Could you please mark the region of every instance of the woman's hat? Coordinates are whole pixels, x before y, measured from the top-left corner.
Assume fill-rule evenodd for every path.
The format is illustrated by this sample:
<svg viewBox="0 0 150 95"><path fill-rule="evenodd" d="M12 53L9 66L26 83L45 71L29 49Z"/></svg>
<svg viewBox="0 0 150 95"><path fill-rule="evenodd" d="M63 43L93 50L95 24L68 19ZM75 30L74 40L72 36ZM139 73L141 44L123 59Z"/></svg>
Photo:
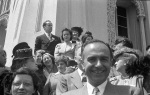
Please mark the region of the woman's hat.
<svg viewBox="0 0 150 95"><path fill-rule="evenodd" d="M15 54L14 56L14 60L21 59L29 58L33 57L32 53L32 49L30 48L26 48L24 49L18 49Z"/></svg>
<svg viewBox="0 0 150 95"><path fill-rule="evenodd" d="M114 55L114 59L118 58L119 56L126 53L129 54L133 54L138 58L142 56L142 53L138 50L126 47L123 47L115 51L113 55Z"/></svg>
<svg viewBox="0 0 150 95"><path fill-rule="evenodd" d="M74 60L68 60L67 66L69 67L70 66L77 66L79 64Z"/></svg>
<svg viewBox="0 0 150 95"><path fill-rule="evenodd" d="M25 42L20 42L22 43L18 43L13 49L13 56L15 56L15 54L18 49L30 48L30 46Z"/></svg>

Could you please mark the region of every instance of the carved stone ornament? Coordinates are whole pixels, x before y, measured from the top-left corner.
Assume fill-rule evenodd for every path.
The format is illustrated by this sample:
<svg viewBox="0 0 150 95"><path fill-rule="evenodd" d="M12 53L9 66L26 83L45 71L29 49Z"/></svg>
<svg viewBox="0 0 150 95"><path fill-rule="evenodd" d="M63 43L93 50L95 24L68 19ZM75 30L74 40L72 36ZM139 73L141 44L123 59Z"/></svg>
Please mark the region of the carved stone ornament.
<svg viewBox="0 0 150 95"><path fill-rule="evenodd" d="M107 0L107 18L108 22L107 20L107 25L108 29L107 27L108 31L107 29L108 33L108 42L110 46L113 46L115 42L116 38L116 19L115 21L116 15L115 16L116 12L115 14L116 10L116 4L117 0ZM145 17L145 13L143 3L141 1L137 0L131 0L131 2L135 4L136 8L137 14L138 17L143 16Z"/></svg>
<svg viewBox="0 0 150 95"><path fill-rule="evenodd" d="M108 31L108 42L111 47L114 43L116 38L116 24L115 20L116 16L115 18L116 6L116 1L118 0L108 0L107 3L107 21L108 19L107 25L108 29L107 27Z"/></svg>
<svg viewBox="0 0 150 95"><path fill-rule="evenodd" d="M137 16L139 17L140 16L144 16L145 18L145 12L144 7L142 1L138 0L133 0L131 1L135 4L136 8Z"/></svg>
<svg viewBox="0 0 150 95"><path fill-rule="evenodd" d="M7 14L3 15L0 17L0 25L2 25L6 27L7 27L7 26L9 15Z"/></svg>

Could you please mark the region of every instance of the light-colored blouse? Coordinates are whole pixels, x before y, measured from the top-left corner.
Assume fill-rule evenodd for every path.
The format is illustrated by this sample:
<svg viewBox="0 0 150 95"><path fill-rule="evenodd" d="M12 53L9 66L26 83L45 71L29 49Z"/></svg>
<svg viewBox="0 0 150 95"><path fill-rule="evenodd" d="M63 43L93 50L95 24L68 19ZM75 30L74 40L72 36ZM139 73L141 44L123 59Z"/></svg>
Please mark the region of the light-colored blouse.
<svg viewBox="0 0 150 95"><path fill-rule="evenodd" d="M143 95L148 95L146 90L145 89L144 87L143 89L143 76L141 75L135 76L131 78L122 78L120 74L119 76L118 76L111 78L110 79L111 84L118 85L124 85L136 87L141 88L143 92Z"/></svg>
<svg viewBox="0 0 150 95"><path fill-rule="evenodd" d="M69 59L74 59L75 52L74 54L75 50L75 46L77 45L71 44L73 43L68 44L64 42L62 43L57 44L55 48L54 57L57 58L62 55L69 57Z"/></svg>
<svg viewBox="0 0 150 95"><path fill-rule="evenodd" d="M122 78L121 75L119 75L115 77L111 79L110 78L111 83L115 85L126 85L135 87L139 87L139 84L137 84L138 79L137 81L138 77L136 76L135 76L132 78Z"/></svg>

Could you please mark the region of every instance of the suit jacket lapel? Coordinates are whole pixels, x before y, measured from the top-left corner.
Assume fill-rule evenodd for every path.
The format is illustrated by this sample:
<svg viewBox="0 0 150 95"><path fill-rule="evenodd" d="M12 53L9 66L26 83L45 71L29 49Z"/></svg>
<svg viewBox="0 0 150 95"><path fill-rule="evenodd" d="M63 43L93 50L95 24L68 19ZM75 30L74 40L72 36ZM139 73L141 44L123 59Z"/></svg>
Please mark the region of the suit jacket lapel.
<svg viewBox="0 0 150 95"><path fill-rule="evenodd" d="M112 85L108 82L110 81L108 81L105 88L103 95L110 95L109 93L109 89L112 88L110 86Z"/></svg>
<svg viewBox="0 0 150 95"><path fill-rule="evenodd" d="M115 92L117 92L115 88L115 86L113 86L108 80L106 87L105 86L105 90L103 94L104 95L117 95L119 94Z"/></svg>
<svg viewBox="0 0 150 95"><path fill-rule="evenodd" d="M81 79L77 70L73 73L72 74L71 79L72 83L78 88L81 88L83 85L81 81Z"/></svg>
<svg viewBox="0 0 150 95"><path fill-rule="evenodd" d="M46 35L47 34L43 34L43 40L45 43L49 43L50 41Z"/></svg>

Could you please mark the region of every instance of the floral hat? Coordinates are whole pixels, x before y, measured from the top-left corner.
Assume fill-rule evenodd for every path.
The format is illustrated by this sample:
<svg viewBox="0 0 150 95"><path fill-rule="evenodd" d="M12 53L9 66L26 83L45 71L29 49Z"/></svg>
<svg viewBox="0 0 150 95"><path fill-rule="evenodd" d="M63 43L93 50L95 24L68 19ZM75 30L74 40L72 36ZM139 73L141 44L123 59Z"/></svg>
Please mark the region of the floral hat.
<svg viewBox="0 0 150 95"><path fill-rule="evenodd" d="M114 59L116 59L120 56L124 54L133 54L138 58L142 56L142 53L138 50L126 47L123 47L117 50L113 53L114 57Z"/></svg>

